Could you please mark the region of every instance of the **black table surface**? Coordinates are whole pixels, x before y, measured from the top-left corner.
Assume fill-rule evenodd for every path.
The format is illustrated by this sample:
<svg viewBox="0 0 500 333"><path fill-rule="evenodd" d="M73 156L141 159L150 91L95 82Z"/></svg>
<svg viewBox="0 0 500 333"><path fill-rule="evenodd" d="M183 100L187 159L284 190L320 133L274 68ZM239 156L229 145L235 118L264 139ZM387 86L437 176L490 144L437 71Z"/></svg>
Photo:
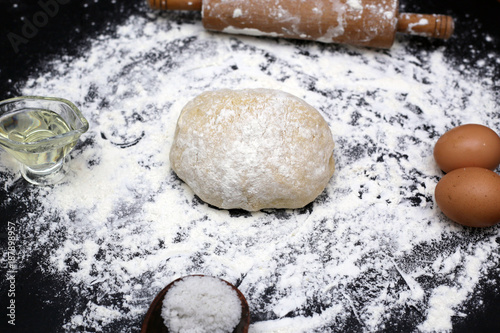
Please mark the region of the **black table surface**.
<svg viewBox="0 0 500 333"><path fill-rule="evenodd" d="M121 1L87 0L78 1L70 0L57 0L59 4L57 13L45 24L27 36L22 35L23 17L31 17L40 10L40 5L37 1L0 0L0 100L20 95L20 88L28 77L42 71L45 63L56 56L81 54L89 47L91 39L100 34L112 34L115 28L130 16L137 12L147 10L146 1L136 0ZM59 297L56 291L58 286L65 283L64 277L47 275L34 258L17 273L16 310L16 326L7 325L7 294L6 267L0 267L0 326L0 332L56 332L61 330L61 325L67 315L71 314L73 299L79 297L77 290ZM439 13L451 15L457 20L454 38L446 43L446 51L467 60L472 61L494 51L498 56L500 49L500 1L492 0L444 0L440 1L422 0L402 0L401 5L406 12ZM475 302L470 301L468 317L454 321L453 332L500 332L500 297L499 292L500 280L499 267L492 270L496 284L482 286L482 308L474 309ZM7 221L13 220L29 211L29 207L23 207L21 203L7 199L12 191L29 194L30 189L22 182L18 182L12 187L7 188L0 183L0 248L4 256L6 249ZM433 47L441 41L419 41L422 48ZM477 38L478 34L488 34L494 38L493 42L483 43L484 38ZM14 39L8 37L10 32L16 32L22 39ZM495 79L500 79L500 62L497 62L496 75ZM385 328L385 331L400 331L396 328ZM473 50L468 45L475 45Z"/></svg>

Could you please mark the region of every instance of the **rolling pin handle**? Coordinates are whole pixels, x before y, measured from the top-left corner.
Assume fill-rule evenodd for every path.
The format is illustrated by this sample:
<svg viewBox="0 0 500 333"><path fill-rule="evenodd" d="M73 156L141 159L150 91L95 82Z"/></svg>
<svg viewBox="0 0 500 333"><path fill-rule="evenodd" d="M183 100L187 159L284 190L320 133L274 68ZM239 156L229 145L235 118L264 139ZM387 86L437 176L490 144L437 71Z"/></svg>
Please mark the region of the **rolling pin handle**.
<svg viewBox="0 0 500 333"><path fill-rule="evenodd" d="M148 4L152 9L165 10L182 10L201 11L202 7L202 0L148 0Z"/></svg>
<svg viewBox="0 0 500 333"><path fill-rule="evenodd" d="M397 32L405 33L409 34L435 38L447 39L452 35L454 28L453 18L445 15L421 14L407 13L403 13L398 16L397 28Z"/></svg>

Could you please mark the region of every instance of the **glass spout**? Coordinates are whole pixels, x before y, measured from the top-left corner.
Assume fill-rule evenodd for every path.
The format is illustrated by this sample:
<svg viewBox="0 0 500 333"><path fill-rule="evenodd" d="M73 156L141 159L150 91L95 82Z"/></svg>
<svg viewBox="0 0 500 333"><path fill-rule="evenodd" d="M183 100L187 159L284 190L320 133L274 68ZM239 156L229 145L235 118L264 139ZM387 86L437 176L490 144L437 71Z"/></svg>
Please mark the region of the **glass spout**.
<svg viewBox="0 0 500 333"><path fill-rule="evenodd" d="M9 153L21 163L21 172L24 178L30 182L39 185L49 185L60 181L64 176L67 170L65 162L69 153L76 144L80 136L88 130L89 126L88 122L74 104L64 99L32 96L21 96L0 102L0 145Z"/></svg>

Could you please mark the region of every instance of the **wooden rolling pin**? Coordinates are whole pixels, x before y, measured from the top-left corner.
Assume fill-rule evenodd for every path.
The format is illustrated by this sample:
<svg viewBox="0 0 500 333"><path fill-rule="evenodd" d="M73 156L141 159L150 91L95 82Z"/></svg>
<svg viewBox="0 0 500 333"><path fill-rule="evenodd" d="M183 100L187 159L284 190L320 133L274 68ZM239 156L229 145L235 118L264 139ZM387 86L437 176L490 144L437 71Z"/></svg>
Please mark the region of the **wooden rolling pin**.
<svg viewBox="0 0 500 333"><path fill-rule="evenodd" d="M202 21L205 29L229 33L311 40L328 43L340 43L380 48L390 48L393 44L396 32L429 37L446 39L450 37L454 28L453 20L450 16L406 13L398 14L399 0L148 0L149 5L154 9L171 10L189 10L202 11Z"/></svg>

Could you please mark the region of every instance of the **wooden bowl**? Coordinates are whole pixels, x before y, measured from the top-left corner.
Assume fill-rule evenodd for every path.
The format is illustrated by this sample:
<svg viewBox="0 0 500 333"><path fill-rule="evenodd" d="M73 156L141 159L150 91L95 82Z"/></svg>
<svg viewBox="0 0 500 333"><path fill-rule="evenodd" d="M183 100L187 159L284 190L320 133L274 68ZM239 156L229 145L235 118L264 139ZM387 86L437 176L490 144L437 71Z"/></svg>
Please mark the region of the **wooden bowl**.
<svg viewBox="0 0 500 333"><path fill-rule="evenodd" d="M161 314L163 299L170 288L177 282L188 277L197 276L203 277L206 275L191 275L179 278L173 281L160 291L151 304L149 309L144 318L141 330L141 333L168 333L169 331L165 325ZM237 294L242 306L242 312L240 321L232 333L247 333L249 328L250 320L250 313L248 304L243 294L233 285L225 280L218 279L230 286Z"/></svg>

